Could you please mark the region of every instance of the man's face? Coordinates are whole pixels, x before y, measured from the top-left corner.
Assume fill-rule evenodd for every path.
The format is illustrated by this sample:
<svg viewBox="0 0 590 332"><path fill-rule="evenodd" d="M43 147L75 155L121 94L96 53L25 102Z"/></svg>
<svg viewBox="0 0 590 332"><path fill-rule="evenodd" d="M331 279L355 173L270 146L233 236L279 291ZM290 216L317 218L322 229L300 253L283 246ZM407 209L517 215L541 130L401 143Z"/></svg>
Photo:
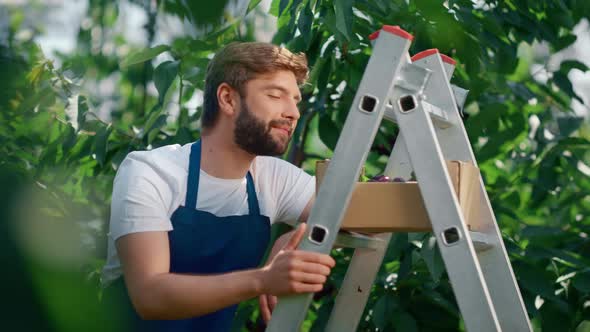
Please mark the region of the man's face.
<svg viewBox="0 0 590 332"><path fill-rule="evenodd" d="M234 140L239 147L248 152L255 155L268 155L273 156L283 154L286 150L299 117L299 112L297 105L301 98L294 74L289 71L278 71L278 72L260 75L250 81L245 85L244 92L245 96L240 97L240 110L235 123Z"/></svg>

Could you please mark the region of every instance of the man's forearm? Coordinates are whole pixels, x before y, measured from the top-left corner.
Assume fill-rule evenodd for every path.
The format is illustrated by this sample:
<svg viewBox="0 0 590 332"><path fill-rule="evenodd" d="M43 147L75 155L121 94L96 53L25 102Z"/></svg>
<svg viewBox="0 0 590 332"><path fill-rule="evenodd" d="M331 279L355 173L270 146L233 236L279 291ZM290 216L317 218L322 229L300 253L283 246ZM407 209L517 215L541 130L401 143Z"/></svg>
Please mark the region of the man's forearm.
<svg viewBox="0 0 590 332"><path fill-rule="evenodd" d="M136 310L143 319L181 319L204 315L255 297L262 293L262 283L261 278L262 270L254 269L216 275L199 275L177 274L168 273L155 276L146 281L142 288L142 294L135 300L139 303L134 303Z"/></svg>

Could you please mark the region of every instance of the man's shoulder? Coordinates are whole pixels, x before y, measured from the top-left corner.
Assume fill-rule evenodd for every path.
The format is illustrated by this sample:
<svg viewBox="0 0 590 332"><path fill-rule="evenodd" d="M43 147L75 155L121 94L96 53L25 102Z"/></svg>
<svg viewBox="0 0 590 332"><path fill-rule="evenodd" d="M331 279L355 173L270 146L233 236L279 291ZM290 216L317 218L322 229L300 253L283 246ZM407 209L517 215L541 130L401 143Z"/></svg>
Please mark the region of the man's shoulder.
<svg viewBox="0 0 590 332"><path fill-rule="evenodd" d="M139 175L145 172L152 173L154 172L158 175L165 177L181 173L180 171L188 169L188 161L190 153L190 144L184 145L174 144L160 147L150 150L134 151L129 153L122 162L121 168L135 175Z"/></svg>
<svg viewBox="0 0 590 332"><path fill-rule="evenodd" d="M184 145L182 146L178 144L173 144L169 145L163 146L150 150L140 150L131 152L127 155L125 159L129 159L138 161L150 164L153 163L184 163L188 159L190 151L190 144Z"/></svg>
<svg viewBox="0 0 590 332"><path fill-rule="evenodd" d="M259 175L266 176L283 178L287 176L295 176L297 177L307 173L304 170L288 161L282 159L277 157L267 156L257 156L255 160L254 171L259 173Z"/></svg>

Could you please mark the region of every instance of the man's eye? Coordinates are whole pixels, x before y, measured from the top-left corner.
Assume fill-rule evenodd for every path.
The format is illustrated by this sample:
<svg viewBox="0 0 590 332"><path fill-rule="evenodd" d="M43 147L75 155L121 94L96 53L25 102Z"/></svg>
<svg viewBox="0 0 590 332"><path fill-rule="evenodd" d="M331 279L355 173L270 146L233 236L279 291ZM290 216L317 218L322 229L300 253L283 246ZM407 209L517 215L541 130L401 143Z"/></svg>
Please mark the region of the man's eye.
<svg viewBox="0 0 590 332"><path fill-rule="evenodd" d="M267 95L270 97L276 99L280 99L280 96L272 95Z"/></svg>

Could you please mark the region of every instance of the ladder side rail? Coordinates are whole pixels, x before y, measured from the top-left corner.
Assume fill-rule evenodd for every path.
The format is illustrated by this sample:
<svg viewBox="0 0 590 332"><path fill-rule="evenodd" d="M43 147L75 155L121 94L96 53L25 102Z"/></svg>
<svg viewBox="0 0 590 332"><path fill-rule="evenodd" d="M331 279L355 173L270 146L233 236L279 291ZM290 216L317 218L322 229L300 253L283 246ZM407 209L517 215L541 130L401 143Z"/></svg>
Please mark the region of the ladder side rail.
<svg viewBox="0 0 590 332"><path fill-rule="evenodd" d="M336 297L333 308L325 329L326 332L352 332L356 331L364 310L374 282L381 265L387 249L386 245L377 250L373 250L361 248L357 248L354 253L341 286ZM391 233L383 233L374 236L381 238L385 243L389 243L391 237Z"/></svg>
<svg viewBox="0 0 590 332"><path fill-rule="evenodd" d="M362 317L373 284L381 267L387 248L385 245L383 249L373 251L356 249L353 256L335 301L332 313L326 326L326 332L355 332ZM409 178L412 170L403 137L400 132L397 137L384 173L391 178L398 177ZM391 241L392 233L383 233L376 235L387 243Z"/></svg>
<svg viewBox="0 0 590 332"><path fill-rule="evenodd" d="M480 175L479 183L480 203L478 220L470 220L473 230L484 233L492 246L488 249L477 252L479 262L501 326L504 331L532 331L525 306L496 220L483 181ZM461 160L471 162L478 166L463 123L455 102L453 89L449 82L452 70L449 71L449 64L443 62L438 54L434 55L418 60L414 64L431 70L433 73L425 89L429 102L434 103L445 111L450 122L455 125L447 128L435 128L436 132L443 154L447 160Z"/></svg>
<svg viewBox="0 0 590 332"><path fill-rule="evenodd" d="M385 169L384 174L391 178L400 177L406 179L410 179L413 169L410 161L408 152L406 148L406 144L403 136L401 132L399 132L396 139L395 143L389 158Z"/></svg>
<svg viewBox="0 0 590 332"><path fill-rule="evenodd" d="M407 150L410 158L433 230L462 315L468 331L480 331L484 332L501 331L472 242L455 194L452 185L430 116L414 95L408 95L400 98L394 105L395 112L400 130L404 136Z"/></svg>
<svg viewBox="0 0 590 332"><path fill-rule="evenodd" d="M370 58L339 139L331 161L326 172L308 221L308 235L301 242L298 249L328 254L331 250L356 182L367 156L384 114L389 92L403 64L409 61L408 51L411 41L398 35L386 32L384 28L376 41L373 54ZM281 297L269 323L267 330L272 332L287 331L299 331L314 294L305 294Z"/></svg>

